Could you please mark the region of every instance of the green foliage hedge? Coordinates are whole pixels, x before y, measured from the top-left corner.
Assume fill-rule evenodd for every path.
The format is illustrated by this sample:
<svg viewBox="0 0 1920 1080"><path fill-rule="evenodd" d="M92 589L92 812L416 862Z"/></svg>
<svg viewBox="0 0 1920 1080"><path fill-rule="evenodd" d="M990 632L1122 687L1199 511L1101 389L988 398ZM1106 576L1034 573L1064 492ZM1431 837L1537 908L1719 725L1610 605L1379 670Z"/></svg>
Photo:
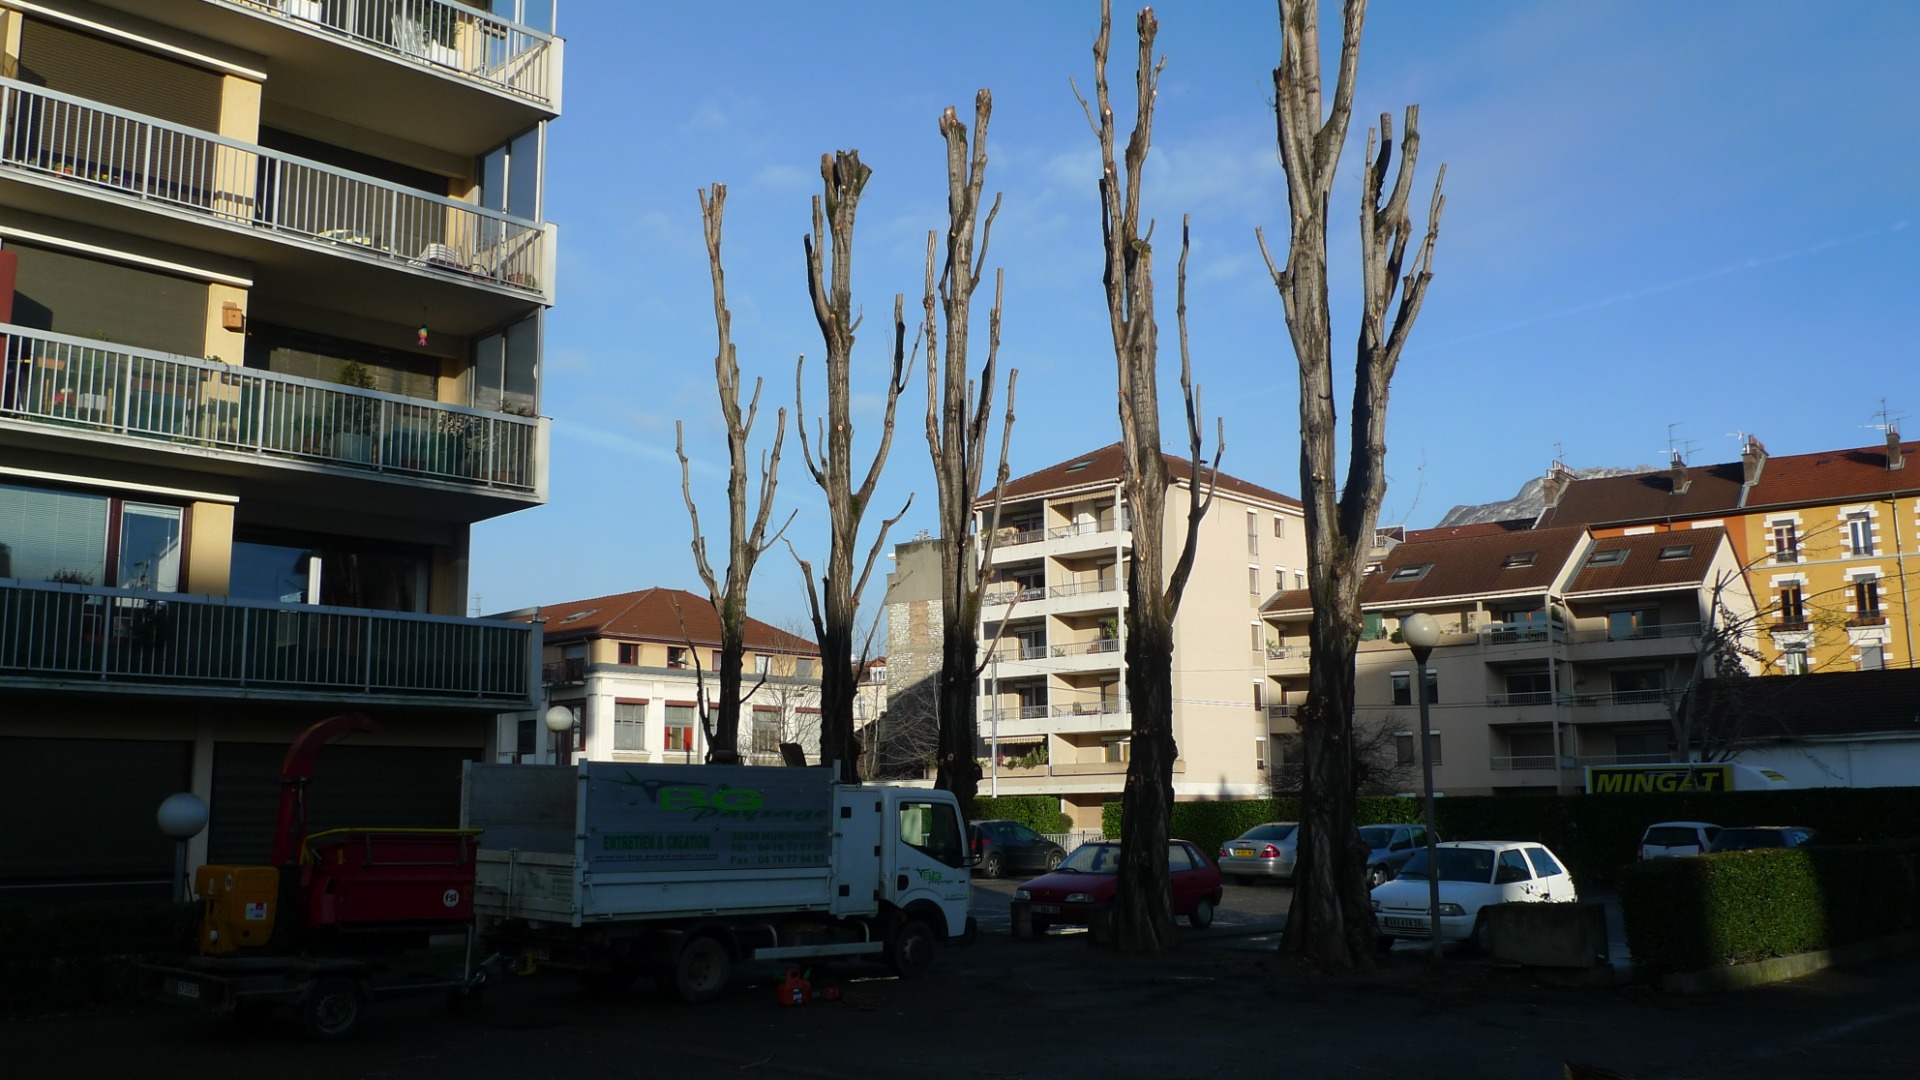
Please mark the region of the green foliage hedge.
<svg viewBox="0 0 1920 1080"><path fill-rule="evenodd" d="M1818 788L1786 791L1623 795L1451 796L1436 799L1436 825L1441 838L1523 840L1543 843L1565 860L1580 886L1616 884L1636 861L1638 842L1649 824L1673 820L1699 820L1727 826L1779 824L1813 826L1826 844L1878 843L1920 836L1920 788ZM1261 822L1299 820L1299 799L1286 797L1267 800L1180 802L1173 805L1169 835L1194 841L1211 855L1220 843ZM1357 800L1358 824L1423 821L1422 799L1406 797L1367 797ZM1119 802L1105 805L1102 824L1110 837L1123 833Z"/></svg>
<svg viewBox="0 0 1920 1080"><path fill-rule="evenodd" d="M1013 820L1044 834L1058 834L1071 831L1071 818L1059 809L1059 799L1049 796L1005 796L1001 797L977 796L973 802L973 819L978 820Z"/></svg>
<svg viewBox="0 0 1920 1080"><path fill-rule="evenodd" d="M1637 966L1652 973L1683 972L1829 948L1912 929L1920 912L1920 883L1915 879L1920 843L1899 843L1752 850L1694 858L1661 859L1635 865L1622 876L1620 891L1627 939Z"/></svg>
<svg viewBox="0 0 1920 1080"><path fill-rule="evenodd" d="M178 959L191 945L199 913L197 904L124 901L53 905L0 902L0 1013L42 1012L135 997L132 963L149 959Z"/></svg>

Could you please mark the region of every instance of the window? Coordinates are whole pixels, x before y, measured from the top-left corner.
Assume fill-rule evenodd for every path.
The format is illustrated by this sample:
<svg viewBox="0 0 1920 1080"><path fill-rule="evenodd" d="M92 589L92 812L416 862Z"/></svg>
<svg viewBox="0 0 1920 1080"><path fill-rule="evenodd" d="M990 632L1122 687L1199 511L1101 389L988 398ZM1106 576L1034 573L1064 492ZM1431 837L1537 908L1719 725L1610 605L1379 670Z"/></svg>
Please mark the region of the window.
<svg viewBox="0 0 1920 1080"><path fill-rule="evenodd" d="M795 661L795 677L799 679L809 679L814 677L814 660L809 657L798 657Z"/></svg>
<svg viewBox="0 0 1920 1080"><path fill-rule="evenodd" d="M688 665L688 649L681 647L671 647L667 647L667 667L671 669L685 669Z"/></svg>
<svg viewBox="0 0 1920 1080"><path fill-rule="evenodd" d="M540 326L537 315L475 339L472 347L474 368L470 403L474 408L532 416L538 407L537 392Z"/></svg>
<svg viewBox="0 0 1920 1080"><path fill-rule="evenodd" d="M1170 872L1188 871L1194 869L1193 857L1189 850L1184 844L1177 842L1169 842L1168 847L1168 866Z"/></svg>
<svg viewBox="0 0 1920 1080"><path fill-rule="evenodd" d="M1554 750L1551 731L1510 731L1507 736L1507 745L1510 767L1517 769L1550 768L1554 765Z"/></svg>
<svg viewBox="0 0 1920 1080"><path fill-rule="evenodd" d="M1268 749L1268 739L1264 737L1255 737L1254 758L1256 770L1263 771L1267 769L1268 763L1267 755Z"/></svg>
<svg viewBox="0 0 1920 1080"><path fill-rule="evenodd" d="M1257 600L1261 595L1260 578L1261 580L1260 568L1256 566L1248 566L1248 572L1249 594Z"/></svg>
<svg viewBox="0 0 1920 1080"><path fill-rule="evenodd" d="M1660 637L1660 611L1656 609L1633 609L1608 612L1608 641L1622 641Z"/></svg>
<svg viewBox="0 0 1920 1080"><path fill-rule="evenodd" d="M1591 567L1621 565L1627 560L1628 549L1621 547L1596 550L1590 555L1586 565Z"/></svg>
<svg viewBox="0 0 1920 1080"><path fill-rule="evenodd" d="M1854 556L1865 556L1874 554L1873 530L1870 516L1863 511L1849 515L1847 520L1849 541L1849 546Z"/></svg>
<svg viewBox="0 0 1920 1080"><path fill-rule="evenodd" d="M178 592L181 582L184 511L181 507L133 502L90 493L0 485L0 577L81 585L102 585L153 592ZM109 568L109 525L117 522L117 558ZM304 575L295 602L306 601Z"/></svg>
<svg viewBox="0 0 1920 1080"><path fill-rule="evenodd" d="M1881 615L1877 585L1877 579L1869 577L1855 578L1853 590L1854 598L1854 620L1856 624L1876 623L1881 619Z"/></svg>
<svg viewBox="0 0 1920 1080"><path fill-rule="evenodd" d="M1284 591L1288 588L1287 579L1287 571L1285 567L1276 567L1275 572L1274 587L1275 591Z"/></svg>
<svg viewBox="0 0 1920 1080"><path fill-rule="evenodd" d="M1694 549L1692 545L1679 545L1677 546L1663 547L1659 552L1658 561L1673 561L1691 557Z"/></svg>
<svg viewBox="0 0 1920 1080"><path fill-rule="evenodd" d="M1303 590L1307 588L1306 574L1304 570L1294 570L1295 586L1296 589Z"/></svg>
<svg viewBox="0 0 1920 1080"><path fill-rule="evenodd" d="M722 665L723 653L719 650L713 650L710 654L710 671L718 672Z"/></svg>
<svg viewBox="0 0 1920 1080"><path fill-rule="evenodd" d="M1130 757L1130 739L1103 739L1104 760L1109 763L1126 763Z"/></svg>
<svg viewBox="0 0 1920 1080"><path fill-rule="evenodd" d="M1494 883L1498 884L1526 882L1532 880L1533 874L1527 861L1519 849L1509 849L1500 852L1497 858L1494 879Z"/></svg>
<svg viewBox="0 0 1920 1080"><path fill-rule="evenodd" d="M570 736L552 735L557 750L562 746L577 752L586 750L586 735L584 719L584 705L565 706L574 718Z"/></svg>
<svg viewBox="0 0 1920 1080"><path fill-rule="evenodd" d="M1797 538L1796 525L1790 522L1783 522L1772 525L1772 541L1775 563L1792 563L1798 561Z"/></svg>
<svg viewBox="0 0 1920 1080"><path fill-rule="evenodd" d="M528 760L537 753L536 730L538 726L533 718L524 718L516 722L516 760Z"/></svg>
<svg viewBox="0 0 1920 1080"><path fill-rule="evenodd" d="M1806 621L1802 586L1797 583L1782 586L1779 593L1779 613L1781 625L1790 628L1804 628Z"/></svg>
<svg viewBox="0 0 1920 1080"><path fill-rule="evenodd" d="M1533 566L1537 556L1537 551L1522 551L1510 554L1503 560L1502 568L1521 568Z"/></svg>
<svg viewBox="0 0 1920 1080"><path fill-rule="evenodd" d="M1441 737L1437 731L1428 731L1428 746L1431 763L1435 765L1443 764Z"/></svg>
<svg viewBox="0 0 1920 1080"><path fill-rule="evenodd" d="M1658 702L1664 697L1665 687L1664 673L1658 669L1615 670L1609 674L1615 704L1624 704Z"/></svg>
<svg viewBox="0 0 1920 1080"><path fill-rule="evenodd" d="M781 729L781 710L776 706L755 706L752 711L751 744L753 752L757 754L778 754Z"/></svg>
<svg viewBox="0 0 1920 1080"><path fill-rule="evenodd" d="M671 752L680 752L690 761L695 744L695 726L696 706L692 703L669 703L666 707L664 749Z"/></svg>
<svg viewBox="0 0 1920 1080"><path fill-rule="evenodd" d="M648 748L645 739L645 723L647 704L645 700L630 701L620 700L615 702L614 709L615 742L613 748L617 751L642 752Z"/></svg>
<svg viewBox="0 0 1920 1080"><path fill-rule="evenodd" d="M1413 732L1400 732L1395 735L1395 755L1396 764L1403 765L1417 764L1415 738Z"/></svg>
<svg viewBox="0 0 1920 1080"><path fill-rule="evenodd" d="M960 823L953 805L944 803L902 801L899 805L899 835L904 842L944 865L957 868L965 864L967 855Z"/></svg>
<svg viewBox="0 0 1920 1080"><path fill-rule="evenodd" d="M1431 564L1416 564L1400 567L1393 571L1388 580L1393 581L1405 581L1418 580L1424 577L1431 568Z"/></svg>
<svg viewBox="0 0 1920 1080"><path fill-rule="evenodd" d="M1549 704L1552 696L1550 673L1544 670L1512 672L1505 676L1506 695L1505 704L1516 706Z"/></svg>
<svg viewBox="0 0 1920 1080"><path fill-rule="evenodd" d="M1863 645L1860 650L1859 671L1880 670L1884 668L1884 647L1880 645Z"/></svg>
<svg viewBox="0 0 1920 1080"><path fill-rule="evenodd" d="M1285 518L1276 515L1273 519L1273 535L1277 538L1284 538L1285 534Z"/></svg>
<svg viewBox="0 0 1920 1080"><path fill-rule="evenodd" d="M1247 543L1249 556L1257 557L1259 553L1259 540L1258 515L1256 511L1248 510L1247 515Z"/></svg>
<svg viewBox="0 0 1920 1080"><path fill-rule="evenodd" d="M1546 849L1539 847L1528 847L1524 849L1537 875L1542 878L1560 875L1565 872Z"/></svg>
<svg viewBox="0 0 1920 1080"><path fill-rule="evenodd" d="M771 657L764 654L755 655L754 666L754 670L756 674L764 676L770 673L771 663Z"/></svg>
<svg viewBox="0 0 1920 1080"><path fill-rule="evenodd" d="M1809 670L1808 655L1806 647L1802 645L1791 645L1782 653L1781 662L1784 673L1790 675L1802 675L1807 674Z"/></svg>
<svg viewBox="0 0 1920 1080"><path fill-rule="evenodd" d="M1621 731L1614 734L1614 750L1618 763L1622 764L1659 762L1668 760L1669 733L1662 731Z"/></svg>
<svg viewBox="0 0 1920 1080"><path fill-rule="evenodd" d="M1412 696L1411 673L1404 671L1391 672L1394 705L1407 705L1415 703ZM1437 672L1429 667L1426 672L1428 704L1438 703Z"/></svg>
<svg viewBox="0 0 1920 1080"><path fill-rule="evenodd" d="M1265 687L1263 681L1256 681L1252 683L1252 701L1255 709L1260 709L1264 708L1265 702Z"/></svg>
<svg viewBox="0 0 1920 1080"><path fill-rule="evenodd" d="M1367 641L1384 639L1387 633L1384 623L1384 617L1378 613L1364 613L1363 618L1363 626L1360 640Z"/></svg>
<svg viewBox="0 0 1920 1080"><path fill-rule="evenodd" d="M1304 741L1297 735L1288 735L1278 737L1280 764L1284 766L1304 766L1305 758Z"/></svg>
<svg viewBox="0 0 1920 1080"><path fill-rule="evenodd" d="M618 648L618 664L625 666L637 666L640 662L640 645L636 643L619 643Z"/></svg>
<svg viewBox="0 0 1920 1080"><path fill-rule="evenodd" d="M1261 623L1255 622L1250 625L1250 639L1251 647L1255 652L1264 649L1264 632Z"/></svg>

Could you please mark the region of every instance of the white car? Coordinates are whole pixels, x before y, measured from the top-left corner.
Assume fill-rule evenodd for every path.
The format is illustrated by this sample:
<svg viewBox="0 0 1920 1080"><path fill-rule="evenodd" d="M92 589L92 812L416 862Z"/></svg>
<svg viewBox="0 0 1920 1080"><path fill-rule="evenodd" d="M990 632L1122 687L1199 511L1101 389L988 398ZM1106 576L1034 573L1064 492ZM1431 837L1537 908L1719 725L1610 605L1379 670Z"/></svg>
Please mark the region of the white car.
<svg viewBox="0 0 1920 1080"><path fill-rule="evenodd" d="M1654 823L1646 829L1638 849L1638 859L1642 861L1658 858L1700 855L1708 852L1722 830L1720 826L1708 823L1688 821Z"/></svg>
<svg viewBox="0 0 1920 1080"><path fill-rule="evenodd" d="M1494 904L1517 901L1570 902L1577 900L1576 889L1562 862L1541 844L1516 841L1457 841L1438 844L1440 936L1443 942L1469 942L1484 951L1488 944L1483 908ZM1428 940L1430 930L1428 855L1418 850L1394 879L1370 892L1384 947L1396 940Z"/></svg>

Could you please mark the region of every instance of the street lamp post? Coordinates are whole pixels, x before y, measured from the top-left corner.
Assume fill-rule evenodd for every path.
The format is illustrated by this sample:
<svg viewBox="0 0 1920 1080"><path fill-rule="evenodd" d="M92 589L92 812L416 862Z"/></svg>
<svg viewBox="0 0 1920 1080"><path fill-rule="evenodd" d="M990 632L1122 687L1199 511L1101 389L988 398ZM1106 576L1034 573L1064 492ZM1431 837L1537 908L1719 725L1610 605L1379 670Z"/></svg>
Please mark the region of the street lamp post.
<svg viewBox="0 0 1920 1080"><path fill-rule="evenodd" d="M175 865L171 885L172 899L178 901L192 901L194 897L187 876L187 853L190 840L205 828L209 815L207 804L197 796L187 791L168 796L159 807L156 817L156 823L163 834L176 841Z"/></svg>
<svg viewBox="0 0 1920 1080"><path fill-rule="evenodd" d="M569 707L562 705L553 705L544 713L544 723L550 734L555 764L571 764L572 741L570 737L565 740L567 759L563 762L561 758L562 735L571 735L575 725L574 711Z"/></svg>
<svg viewBox="0 0 1920 1080"><path fill-rule="evenodd" d="M1422 764L1426 848L1428 859L1430 949L1432 960L1437 963L1442 957L1440 926L1439 869L1437 861L1434 788L1427 669L1428 658L1441 637L1440 625L1428 614L1418 613L1400 618L1401 637L1416 659L1414 681L1417 687L1419 714L1419 751Z"/></svg>

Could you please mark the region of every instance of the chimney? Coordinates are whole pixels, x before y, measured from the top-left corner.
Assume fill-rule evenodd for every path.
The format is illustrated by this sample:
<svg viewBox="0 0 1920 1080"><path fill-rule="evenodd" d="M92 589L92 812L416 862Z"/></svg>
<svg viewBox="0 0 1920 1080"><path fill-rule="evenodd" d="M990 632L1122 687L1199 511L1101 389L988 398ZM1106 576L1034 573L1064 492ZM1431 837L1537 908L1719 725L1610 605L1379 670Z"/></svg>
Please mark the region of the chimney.
<svg viewBox="0 0 1920 1080"><path fill-rule="evenodd" d="M1573 473L1561 462L1557 460L1551 464L1548 472L1543 479L1541 490L1544 509L1550 510L1555 508L1566 492L1569 485L1575 478Z"/></svg>
<svg viewBox="0 0 1920 1080"><path fill-rule="evenodd" d="M1690 485L1685 462L1681 455L1677 451L1672 454L1670 466L1670 476L1671 488L1670 493L1677 496L1686 493Z"/></svg>
<svg viewBox="0 0 1920 1080"><path fill-rule="evenodd" d="M1750 488L1759 482L1767 457L1763 444L1750 434L1742 451L1743 477L1743 486Z"/></svg>
<svg viewBox="0 0 1920 1080"><path fill-rule="evenodd" d="M1899 432L1896 427L1890 424L1887 429L1886 444L1887 449L1886 453L1887 469L1891 471L1904 469L1904 459Z"/></svg>

